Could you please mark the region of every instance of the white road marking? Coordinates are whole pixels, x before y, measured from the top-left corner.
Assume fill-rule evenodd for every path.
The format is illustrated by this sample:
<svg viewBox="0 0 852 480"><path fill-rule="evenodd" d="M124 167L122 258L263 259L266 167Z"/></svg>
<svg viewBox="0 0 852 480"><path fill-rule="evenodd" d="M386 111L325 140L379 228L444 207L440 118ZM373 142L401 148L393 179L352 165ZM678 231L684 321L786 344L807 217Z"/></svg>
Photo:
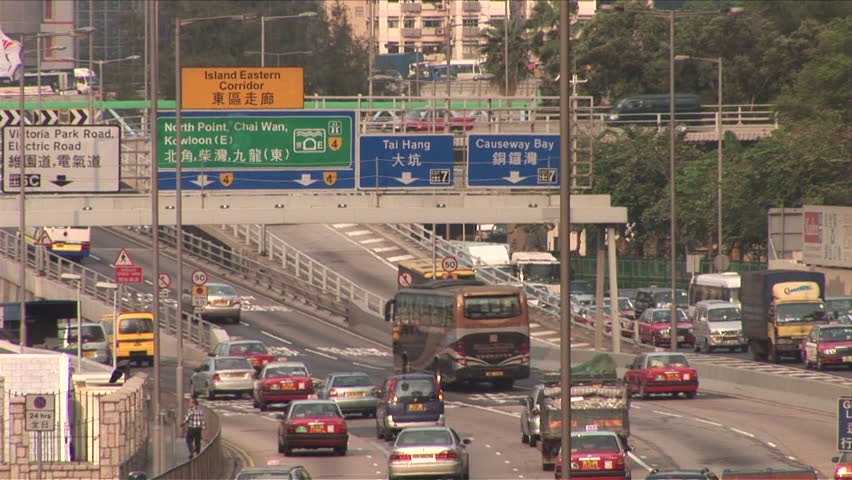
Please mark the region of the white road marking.
<svg viewBox="0 0 852 480"><path fill-rule="evenodd" d="M352 362L354 366L355 365L367 368L379 370L384 370L384 367L378 367L370 365L357 362Z"/></svg>
<svg viewBox="0 0 852 480"><path fill-rule="evenodd" d="M387 258L386 260L390 262L397 262L414 258L412 255L399 255L401 256L396 256Z"/></svg>
<svg viewBox="0 0 852 480"><path fill-rule="evenodd" d="M356 225L357 224L340 223L338 224L332 224L333 227L339 229L351 227Z"/></svg>
<svg viewBox="0 0 852 480"><path fill-rule="evenodd" d="M516 418L520 418L520 413L515 413L502 411L494 408L465 403L464 402L448 401L447 404L465 407L474 408L486 411ZM490 448L487 444L486 446Z"/></svg>
<svg viewBox="0 0 852 480"><path fill-rule="evenodd" d="M101 258L98 257L90 253L89 257L99 262L101 261Z"/></svg>
<svg viewBox="0 0 852 480"><path fill-rule="evenodd" d="M551 330L543 330L541 331L537 331L531 332L531 335L536 336L541 336L557 334L558 332Z"/></svg>
<svg viewBox="0 0 852 480"><path fill-rule="evenodd" d="M723 426L723 425L719 423L701 419L699 418L692 419L698 422L714 426L719 426L719 427Z"/></svg>
<svg viewBox="0 0 852 480"><path fill-rule="evenodd" d="M771 442L767 442L767 446L768 445L773 448L777 448L776 444L775 444Z"/></svg>
<svg viewBox="0 0 852 480"><path fill-rule="evenodd" d="M676 414L675 414L668 412L656 410L653 411L653 412L660 415L669 416L675 418L682 418L682 415Z"/></svg>
<svg viewBox="0 0 852 480"><path fill-rule="evenodd" d="M327 354L320 352L307 348L305 348L306 351L334 360L338 360L338 358L331 355L327 355Z"/></svg>
<svg viewBox="0 0 852 480"><path fill-rule="evenodd" d="M755 438L755 435L748 432L743 431L735 428L731 428L732 431L736 432L751 438Z"/></svg>
<svg viewBox="0 0 852 480"><path fill-rule="evenodd" d="M372 251L379 253L396 250L399 250L400 248L396 246L388 246L386 247L380 247L372 248Z"/></svg>
<svg viewBox="0 0 852 480"><path fill-rule="evenodd" d="M274 339L286 344L291 345L292 345L292 342L285 339L272 334L268 332L262 330L260 333Z"/></svg>
<svg viewBox="0 0 852 480"><path fill-rule="evenodd" d="M632 452L628 452L628 456L631 458L643 468L644 468L649 472L654 469L646 463L637 456Z"/></svg>
<svg viewBox="0 0 852 480"><path fill-rule="evenodd" d="M351 237L359 236L368 235L372 233L370 230L357 230L355 231L345 232L345 234Z"/></svg>
<svg viewBox="0 0 852 480"><path fill-rule="evenodd" d="M383 241L383 239L379 238L372 238L368 239L365 239L360 241L359 243L362 244L368 244L375 243Z"/></svg>

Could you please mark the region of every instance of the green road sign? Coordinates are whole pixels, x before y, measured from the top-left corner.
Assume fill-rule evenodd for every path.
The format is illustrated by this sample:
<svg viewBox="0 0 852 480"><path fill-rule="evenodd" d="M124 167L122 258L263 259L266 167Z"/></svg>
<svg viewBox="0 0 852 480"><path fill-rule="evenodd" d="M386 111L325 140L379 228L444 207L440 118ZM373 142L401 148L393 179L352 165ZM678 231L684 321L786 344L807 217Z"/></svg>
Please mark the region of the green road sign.
<svg viewBox="0 0 852 480"><path fill-rule="evenodd" d="M181 120L182 168L211 170L216 169L307 169L350 168L353 164L353 149L354 115L350 112L294 111L280 112L193 112L183 112ZM174 169L177 161L175 117L173 112L166 113L158 119L160 169Z"/></svg>

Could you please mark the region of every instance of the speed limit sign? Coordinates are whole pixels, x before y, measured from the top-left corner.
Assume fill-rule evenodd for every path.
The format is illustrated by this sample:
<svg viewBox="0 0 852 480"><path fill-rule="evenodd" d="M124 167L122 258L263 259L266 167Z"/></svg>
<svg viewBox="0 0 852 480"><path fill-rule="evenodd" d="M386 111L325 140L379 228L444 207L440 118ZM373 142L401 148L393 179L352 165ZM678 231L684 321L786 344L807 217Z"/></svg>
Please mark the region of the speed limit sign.
<svg viewBox="0 0 852 480"><path fill-rule="evenodd" d="M208 281L208 277L207 273L202 270L195 270L192 274L192 281L194 285L199 286L205 285Z"/></svg>
<svg viewBox="0 0 852 480"><path fill-rule="evenodd" d="M453 272L458 269L458 262L456 258L452 256L447 256L442 259L441 266L444 271L448 273Z"/></svg>

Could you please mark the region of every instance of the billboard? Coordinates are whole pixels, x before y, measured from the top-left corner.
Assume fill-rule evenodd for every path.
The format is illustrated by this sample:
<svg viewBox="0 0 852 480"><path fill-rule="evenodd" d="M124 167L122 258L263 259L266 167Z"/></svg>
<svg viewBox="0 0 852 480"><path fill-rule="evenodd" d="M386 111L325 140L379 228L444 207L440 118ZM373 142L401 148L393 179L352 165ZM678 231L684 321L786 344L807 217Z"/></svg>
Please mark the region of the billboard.
<svg viewBox="0 0 852 480"><path fill-rule="evenodd" d="M803 223L802 234L802 262L812 265L848 268L852 267L852 207L819 206L807 205L802 208L802 219Z"/></svg>

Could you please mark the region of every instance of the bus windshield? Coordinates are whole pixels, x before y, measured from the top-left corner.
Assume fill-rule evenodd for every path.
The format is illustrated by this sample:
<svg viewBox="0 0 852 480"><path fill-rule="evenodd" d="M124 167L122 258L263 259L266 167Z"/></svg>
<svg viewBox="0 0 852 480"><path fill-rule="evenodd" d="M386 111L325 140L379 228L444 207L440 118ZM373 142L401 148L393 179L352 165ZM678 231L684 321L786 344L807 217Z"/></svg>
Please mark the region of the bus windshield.
<svg viewBox="0 0 852 480"><path fill-rule="evenodd" d="M503 296L484 296L466 297L464 300L464 317L471 319L509 318L520 315L521 310L520 305L520 298L516 295L507 295Z"/></svg>

